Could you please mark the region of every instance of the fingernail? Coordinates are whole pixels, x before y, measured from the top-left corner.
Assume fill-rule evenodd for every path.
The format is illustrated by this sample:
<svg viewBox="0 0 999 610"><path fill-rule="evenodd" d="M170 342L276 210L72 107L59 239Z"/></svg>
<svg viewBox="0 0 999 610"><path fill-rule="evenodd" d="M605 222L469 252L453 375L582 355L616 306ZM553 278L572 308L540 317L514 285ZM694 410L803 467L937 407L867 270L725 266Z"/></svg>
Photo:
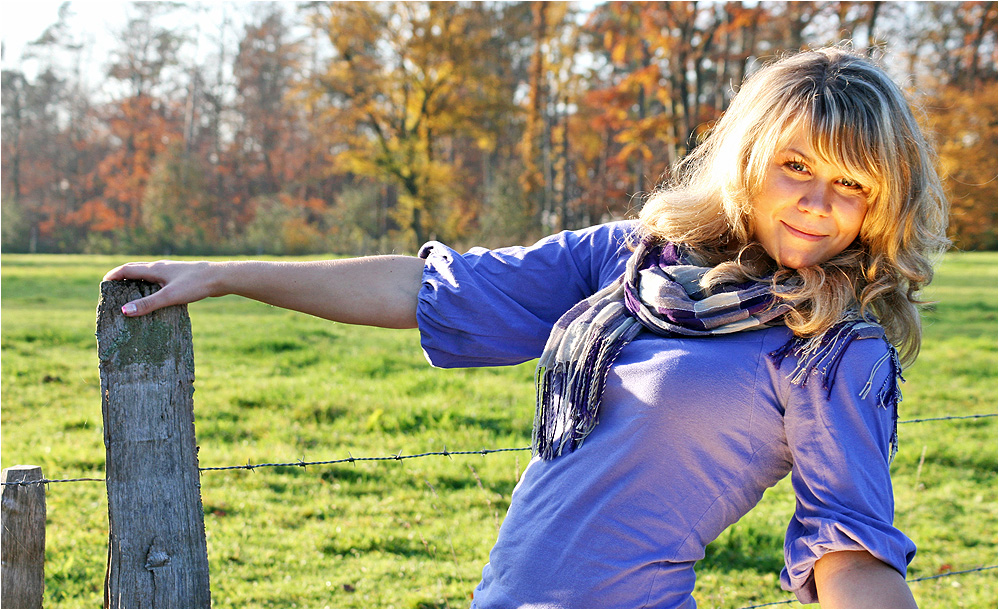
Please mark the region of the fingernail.
<svg viewBox="0 0 999 610"><path fill-rule="evenodd" d="M126 315L132 315L136 313L137 309L136 305L132 303L126 303L122 308L122 313Z"/></svg>

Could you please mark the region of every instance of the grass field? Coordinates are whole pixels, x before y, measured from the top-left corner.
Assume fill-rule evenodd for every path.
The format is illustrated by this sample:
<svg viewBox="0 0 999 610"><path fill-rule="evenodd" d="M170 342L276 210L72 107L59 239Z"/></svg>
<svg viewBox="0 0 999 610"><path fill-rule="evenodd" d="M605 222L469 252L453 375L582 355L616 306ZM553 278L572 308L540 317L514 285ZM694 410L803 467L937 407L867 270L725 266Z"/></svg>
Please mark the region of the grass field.
<svg viewBox="0 0 999 610"><path fill-rule="evenodd" d="M309 467L285 467L203 473L202 482L214 607L467 607L519 475L530 455L526 452ZM417 333L338 325L228 296L190 306L197 364L196 425L202 467L402 454L528 446L533 408L532 367L445 371L428 368L420 352ZM47 478L103 477L105 459L94 323L100 276L123 259L109 257L8 255L0 258L2 350L2 464L39 464ZM909 570L910 580L997 563L997 424L994 418L902 424L899 429L901 448L893 465L897 525L916 541L920 551ZM928 297L939 301L926 315L924 349L917 364L906 372L901 420L996 412L997 402L997 256L993 253L949 254ZM789 599L779 587L783 534L795 502L786 480L766 494L759 507L713 542L698 569L697 600L702 607L739 607ZM49 485L45 607L100 607L107 543L107 500L103 483L83 482ZM922 607L997 608L997 572L991 570L913 583L913 592Z"/></svg>

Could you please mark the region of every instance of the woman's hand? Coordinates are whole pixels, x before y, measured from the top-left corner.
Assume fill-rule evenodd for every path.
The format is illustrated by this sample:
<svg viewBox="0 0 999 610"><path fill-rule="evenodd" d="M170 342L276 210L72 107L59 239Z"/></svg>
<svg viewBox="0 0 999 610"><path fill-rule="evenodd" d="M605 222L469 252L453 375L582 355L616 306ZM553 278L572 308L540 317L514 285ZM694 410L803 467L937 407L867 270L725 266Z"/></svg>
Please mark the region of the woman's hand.
<svg viewBox="0 0 999 610"><path fill-rule="evenodd" d="M122 308L122 313L127 316L141 316L166 306L191 303L212 296L222 296L213 275L213 263L200 262L158 261L151 263L130 263L118 267L108 272L104 277L104 281L115 280L143 280L159 284L162 289L151 295L125 304Z"/></svg>
<svg viewBox="0 0 999 610"><path fill-rule="evenodd" d="M340 322L392 328L412 328L416 326L417 295L422 284L423 259L405 256L375 256L331 261L286 262L280 261L185 262L167 261L127 264L108 272L104 280L139 279L160 284L161 290L149 296L126 304L121 311L128 316L144 315L166 306L190 303L212 296L235 294L277 306Z"/></svg>

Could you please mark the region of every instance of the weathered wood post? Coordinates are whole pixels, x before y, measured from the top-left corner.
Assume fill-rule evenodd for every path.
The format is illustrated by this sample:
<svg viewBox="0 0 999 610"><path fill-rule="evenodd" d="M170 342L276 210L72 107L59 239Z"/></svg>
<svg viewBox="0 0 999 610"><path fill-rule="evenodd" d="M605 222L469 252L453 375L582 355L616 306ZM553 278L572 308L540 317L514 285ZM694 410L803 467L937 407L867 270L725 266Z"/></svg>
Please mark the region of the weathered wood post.
<svg viewBox="0 0 999 610"><path fill-rule="evenodd" d="M46 518L45 489L43 484L14 485L18 483L43 480L41 467L32 465L19 465L2 470L2 529L2 551L2 576L0 588L0 608L42 608L44 581L45 523Z"/></svg>
<svg viewBox="0 0 999 610"><path fill-rule="evenodd" d="M105 608L210 608L209 574L194 424L193 403L194 360L190 320L185 306L169 307L139 318L127 318L121 314L121 305L159 290L157 285L134 281L102 282L97 322L104 428L109 521L108 563L105 586Z"/></svg>

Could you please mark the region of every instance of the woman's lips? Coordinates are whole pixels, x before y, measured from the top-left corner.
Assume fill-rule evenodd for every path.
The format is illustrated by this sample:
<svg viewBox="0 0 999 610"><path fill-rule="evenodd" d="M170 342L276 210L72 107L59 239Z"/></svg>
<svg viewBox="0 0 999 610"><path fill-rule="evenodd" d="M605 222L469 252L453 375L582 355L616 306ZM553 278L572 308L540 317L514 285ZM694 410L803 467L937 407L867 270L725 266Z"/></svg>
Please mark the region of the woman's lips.
<svg viewBox="0 0 999 610"><path fill-rule="evenodd" d="M781 221L781 224L794 236L809 241L819 241L827 236L826 235L810 233L796 228L790 225L785 222Z"/></svg>

